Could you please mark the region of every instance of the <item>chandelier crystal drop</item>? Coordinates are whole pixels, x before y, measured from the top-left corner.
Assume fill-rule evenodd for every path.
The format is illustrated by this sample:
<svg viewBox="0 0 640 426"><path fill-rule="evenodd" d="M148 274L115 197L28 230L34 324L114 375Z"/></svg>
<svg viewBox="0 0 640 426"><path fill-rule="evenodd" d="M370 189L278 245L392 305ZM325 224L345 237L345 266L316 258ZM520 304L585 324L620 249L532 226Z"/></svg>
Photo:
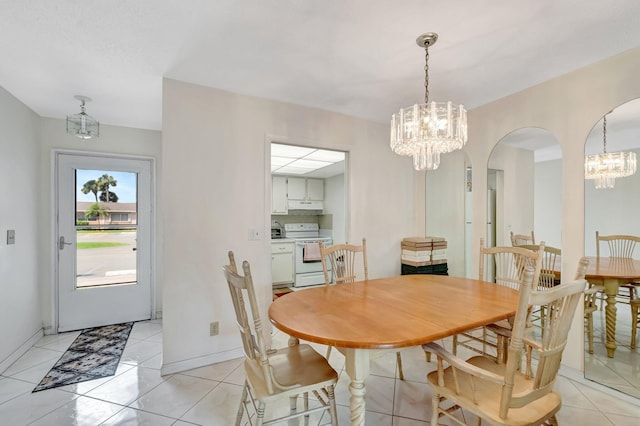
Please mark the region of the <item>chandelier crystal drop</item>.
<svg viewBox="0 0 640 426"><path fill-rule="evenodd" d="M81 139L89 139L99 137L99 122L85 112L85 103L91 101L91 99L85 96L77 95L73 97L80 101L81 112L76 114L68 115L66 121L67 127L66 132Z"/></svg>
<svg viewBox="0 0 640 426"><path fill-rule="evenodd" d="M467 143L467 113L462 105L455 105L451 102L429 102L428 75L428 61L429 57L428 48L435 43L438 37L436 33L425 33L417 38L416 43L425 50L425 104L416 104L410 107L400 109L398 113L392 115L391 122L391 129L390 148L397 154L405 156L412 156L415 170L436 170L440 163L440 154L451 152L462 148Z"/></svg>
<svg viewBox="0 0 640 426"><path fill-rule="evenodd" d="M585 179L589 179L594 180L596 189L613 188L615 185L615 179L630 176L635 174L637 166L635 152L629 151L624 151L608 153L606 143L607 119L605 114L603 121L603 153L586 156L585 161Z"/></svg>

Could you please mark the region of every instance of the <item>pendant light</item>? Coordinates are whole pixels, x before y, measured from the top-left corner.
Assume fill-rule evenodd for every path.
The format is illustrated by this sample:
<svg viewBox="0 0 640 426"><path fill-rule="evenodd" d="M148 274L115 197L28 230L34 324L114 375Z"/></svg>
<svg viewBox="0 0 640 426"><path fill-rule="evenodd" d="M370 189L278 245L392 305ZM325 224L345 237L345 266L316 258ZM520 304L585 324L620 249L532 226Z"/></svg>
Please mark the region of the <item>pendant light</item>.
<svg viewBox="0 0 640 426"><path fill-rule="evenodd" d="M437 41L438 35L434 33L424 33L415 40L418 46L425 49L425 93L424 104L418 104L402 109L391 117L391 134L390 147L396 154L407 156L413 156L415 170L434 170L438 168L440 161L440 154L454 151L462 148L467 143L467 115L463 105L454 105L450 102L429 102L429 93L428 84L429 80L428 71L429 48Z"/></svg>
<svg viewBox="0 0 640 426"><path fill-rule="evenodd" d="M82 139L89 139L99 137L99 122L94 118L85 113L85 103L91 101L91 99L85 96L77 95L73 97L80 101L81 112L77 114L68 115L66 121L66 128L68 133Z"/></svg>

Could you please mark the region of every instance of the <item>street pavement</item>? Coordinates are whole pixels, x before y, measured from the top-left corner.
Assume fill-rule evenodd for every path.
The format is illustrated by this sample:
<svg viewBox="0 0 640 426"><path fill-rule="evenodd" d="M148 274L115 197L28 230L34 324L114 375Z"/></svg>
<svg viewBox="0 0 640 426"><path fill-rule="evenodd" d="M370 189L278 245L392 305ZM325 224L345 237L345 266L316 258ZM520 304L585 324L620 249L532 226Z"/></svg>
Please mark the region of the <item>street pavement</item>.
<svg viewBox="0 0 640 426"><path fill-rule="evenodd" d="M136 279L136 265L137 261L136 240L137 233L133 231L113 232L81 232L77 232L77 242L105 242L122 243L126 245L112 247L77 249L77 287L83 287L99 285L134 283Z"/></svg>

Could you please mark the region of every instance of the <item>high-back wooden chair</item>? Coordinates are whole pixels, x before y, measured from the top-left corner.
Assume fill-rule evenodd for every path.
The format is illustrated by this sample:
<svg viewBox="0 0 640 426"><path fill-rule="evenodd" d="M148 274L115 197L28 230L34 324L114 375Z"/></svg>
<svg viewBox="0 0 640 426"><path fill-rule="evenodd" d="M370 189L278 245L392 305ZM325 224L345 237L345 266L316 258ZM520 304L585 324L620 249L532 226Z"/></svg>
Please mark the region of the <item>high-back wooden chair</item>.
<svg viewBox="0 0 640 426"><path fill-rule="evenodd" d="M629 258L633 258L634 251L637 243L640 242L640 237L629 235L612 235L604 236L599 234L599 231L596 231L596 249L597 257L600 257L601 253L601 245L607 244L610 257ZM619 300L625 303L630 303L631 300L638 298L638 294L637 287L640 283L631 282L620 286L618 295L623 299ZM623 293L623 290L627 290L628 294Z"/></svg>
<svg viewBox="0 0 640 426"><path fill-rule="evenodd" d="M552 288L560 282L560 265L561 249L545 245L542 241L543 248L540 273L537 284L538 290L542 290ZM540 326L544 331L545 310L545 306L541 306L534 308L530 317L532 326ZM540 245L523 245L519 247L535 251L540 250Z"/></svg>
<svg viewBox="0 0 640 426"><path fill-rule="evenodd" d="M599 291L603 291L605 287L599 286L594 286L587 282L587 287L584 292L584 316L586 323L586 328L588 343L588 349L589 353L593 353L593 343L594 339L593 324L593 314L597 309L595 296ZM585 279L586 272L588 265L588 261L586 258L582 258L579 262L577 270L573 280L580 280ZM533 346L527 346L526 371L531 372L532 354ZM545 325L543 321L541 335L544 339ZM538 291L543 291L545 288L538 287ZM530 317L534 315L533 311ZM544 307L548 310L548 306Z"/></svg>
<svg viewBox="0 0 640 426"><path fill-rule="evenodd" d="M357 279L358 262L356 259L361 256L362 268L362 280L368 280L368 268L367 257L366 238L362 238L362 245L346 244L338 244L327 247L321 242L319 243L322 263L326 285L335 284L354 283ZM396 361L400 380L404 380L404 375L402 367L402 361L400 352L396 352ZM332 350L332 346L328 346L325 357L329 359ZM330 279L332 274L333 280Z"/></svg>
<svg viewBox="0 0 640 426"><path fill-rule="evenodd" d="M520 291L524 283L524 271L526 266L531 266L534 270L534 282L538 283L542 264L542 254L544 250L544 242L539 246L537 251L519 247L486 247L483 237L480 241L479 273L478 280L489 280L485 273L485 265L491 262L495 267L495 276L493 280L497 285L501 285ZM479 329L453 336L453 354L457 354L457 347L461 346L480 354L493 357L499 362L506 362L506 350L510 333L511 325L509 321L505 320Z"/></svg>
<svg viewBox="0 0 640 426"><path fill-rule="evenodd" d="M538 282L538 289L551 288L560 283L560 267L561 249L555 247L544 245L544 249L542 256L541 269Z"/></svg>
<svg viewBox="0 0 640 426"><path fill-rule="evenodd" d="M561 407L562 398L554 388L567 338L576 308L581 299L586 283L584 279L567 282L550 289L539 290L535 284L535 271L531 265L527 265L525 271L509 346L509 355L506 364L499 364L487 356L475 356L465 361L453 355L436 343L423 344L424 350L437 355L437 370L427 374L428 384L433 388L431 424L436 425L441 417L450 418L461 424L465 424L453 415L451 406L464 409L493 425L522 425L557 424L555 415ZM539 341L526 334L530 306L535 306L548 305L551 313L546 322L545 337ZM525 346L531 346L537 353L538 362L529 375L518 370Z"/></svg>
<svg viewBox="0 0 640 426"><path fill-rule="evenodd" d="M356 281L356 258L361 256L363 268L363 280L368 280L368 270L366 244L366 239L363 237L361 246L350 244L338 244L325 247L323 243L319 242L321 258L326 285L332 282L330 275L332 270L333 276L333 281L335 284L348 283L352 283Z"/></svg>
<svg viewBox="0 0 640 426"><path fill-rule="evenodd" d="M276 350L266 348L261 317L252 279L249 263L244 260L242 267L244 274L238 273L233 253L229 252L229 265L223 266L223 272L227 282L236 315L236 322L241 338L245 358L244 365L246 377L235 425L240 425L245 411L250 424L262 425L275 423L303 416L308 417L311 412L328 411L332 425L337 425L337 419L334 389L339 375L329 364L326 359L316 352L310 345L300 344ZM290 401L290 414L264 423L265 406L274 400L288 397ZM321 407L309 409L308 395L312 391ZM304 410L297 411L297 395L304 395ZM251 422L255 416L255 423Z"/></svg>
<svg viewBox="0 0 640 426"><path fill-rule="evenodd" d="M586 329L588 345L588 353L593 354L594 352L594 336L593 313L598 309L597 304L597 295L604 291L604 286L596 285L594 285L585 290L584 303L584 316L586 323Z"/></svg>
<svg viewBox="0 0 640 426"><path fill-rule="evenodd" d="M510 235L512 246L529 245L534 245L536 244L534 235L534 231L532 230L530 235L524 234L515 234L511 230Z"/></svg>
<svg viewBox="0 0 640 426"><path fill-rule="evenodd" d="M601 253L601 243L607 243L609 251L609 256L611 257L632 258L637 243L640 242L640 237L629 235L609 235L605 236L599 234L599 231L596 231L596 249L597 257L600 257Z"/></svg>
<svg viewBox="0 0 640 426"><path fill-rule="evenodd" d="M631 318L632 324L631 346L630 344L631 349L636 349L636 337L638 325L640 324L640 299L634 299L630 301L631 307Z"/></svg>

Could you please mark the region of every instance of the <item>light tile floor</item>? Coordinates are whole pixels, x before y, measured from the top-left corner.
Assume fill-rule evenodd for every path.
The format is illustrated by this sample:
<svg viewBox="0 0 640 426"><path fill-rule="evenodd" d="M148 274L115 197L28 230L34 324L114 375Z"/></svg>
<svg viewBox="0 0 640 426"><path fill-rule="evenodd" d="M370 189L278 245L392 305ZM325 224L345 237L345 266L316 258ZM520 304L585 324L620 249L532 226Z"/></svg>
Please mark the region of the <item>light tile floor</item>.
<svg viewBox="0 0 640 426"><path fill-rule="evenodd" d="M160 376L162 330L161 321L146 321L135 324L115 376L35 393L32 390L78 334L74 332L44 337L0 376L0 425L128 425L233 425L244 376L241 360L237 359L184 372L165 376ZM410 348L402 351L405 381L397 380L394 350L372 362L370 377L367 381L367 405L366 422L370 425L404 426L429 424L431 408L429 388L425 381L425 375L435 365L426 363L423 352L418 348ZM561 377L556 385L563 396L563 406L557 417L564 425L640 425L640 407L631 400L604 388ZM336 392L340 425L349 424L348 393L348 378L343 370L344 360L339 351L332 351L331 364L341 373ZM287 337L278 331L274 335L274 347L286 344ZM283 406L268 410L268 415L288 408L286 400ZM325 353L325 347L315 346L320 353Z"/></svg>
<svg viewBox="0 0 640 426"><path fill-rule="evenodd" d="M605 313L602 309L594 312L594 354L585 354L585 367L586 377L640 399L640 347L630 349L631 335L631 312L629 303L617 303L616 326L616 341L617 347L614 358L608 358L606 348L604 344L606 338L605 333Z"/></svg>

